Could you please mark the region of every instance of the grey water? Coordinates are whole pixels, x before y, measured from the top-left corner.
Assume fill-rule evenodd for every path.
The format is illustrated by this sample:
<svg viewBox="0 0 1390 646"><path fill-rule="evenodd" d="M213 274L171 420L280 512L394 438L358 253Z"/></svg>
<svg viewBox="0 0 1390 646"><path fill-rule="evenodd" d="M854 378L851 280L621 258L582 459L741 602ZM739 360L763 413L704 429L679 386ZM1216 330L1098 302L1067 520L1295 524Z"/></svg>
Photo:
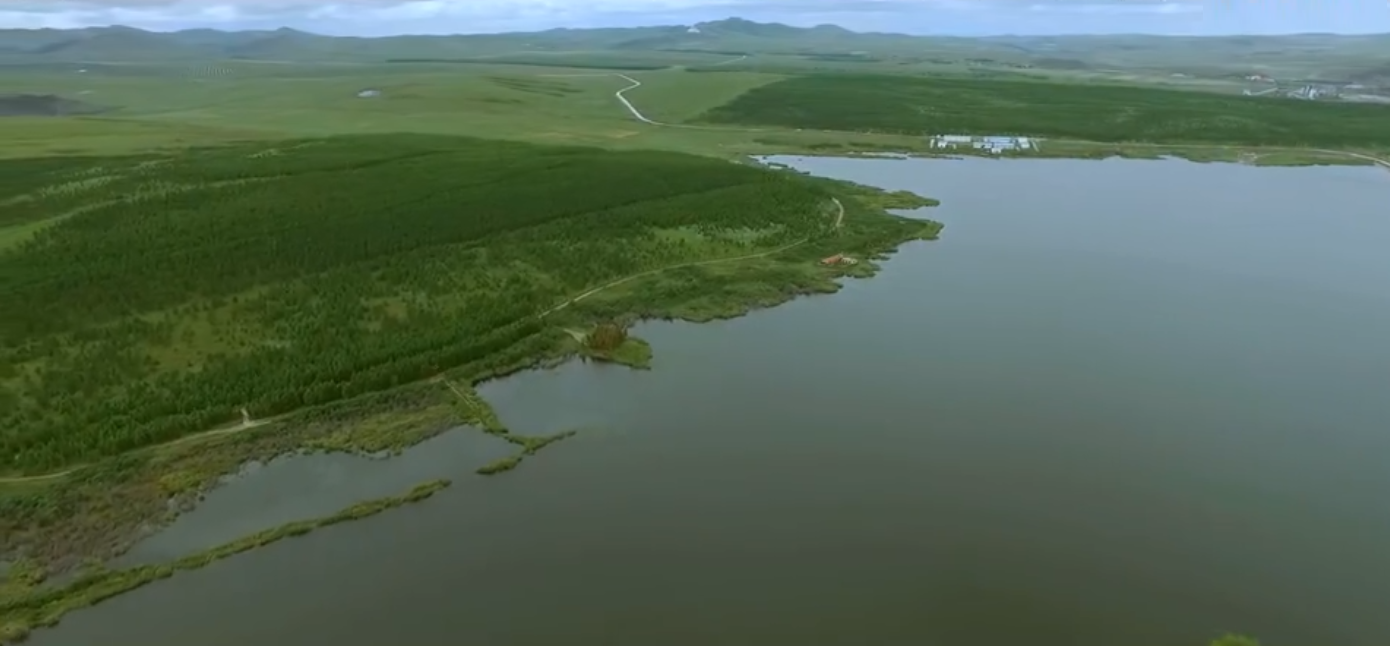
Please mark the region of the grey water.
<svg viewBox="0 0 1390 646"><path fill-rule="evenodd" d="M367 457L320 453L283 456L266 462L245 464L239 472L223 479L223 485L207 493L194 509L179 516L172 524L138 543L111 566L116 567L167 562L204 551L243 537L299 520L323 517L362 501L397 496L426 481L438 479L458 479L495 460L514 454L517 448L506 441L465 426L440 435L399 456L384 455Z"/></svg>
<svg viewBox="0 0 1390 646"><path fill-rule="evenodd" d="M939 197L943 206L921 213L947 223L941 241L907 244L872 280L848 282L842 291L714 324L649 323L637 328L657 352L651 372L575 363L487 384L480 390L511 427L530 432L596 428L548 449L503 477L469 480L428 501L284 542L175 577L72 615L32 639L37 646L453 645L518 646L799 646L1200 645L1228 630L1249 633L1271 645L1380 646L1390 641L1390 376L1390 173L1366 168L1266 168L1174 161L1052 161L777 158L801 170ZM404 484L410 478L340 461L337 479L248 474L149 553L172 553L213 537L376 490L351 480ZM434 444L406 453L415 482L436 478L452 462Z"/></svg>

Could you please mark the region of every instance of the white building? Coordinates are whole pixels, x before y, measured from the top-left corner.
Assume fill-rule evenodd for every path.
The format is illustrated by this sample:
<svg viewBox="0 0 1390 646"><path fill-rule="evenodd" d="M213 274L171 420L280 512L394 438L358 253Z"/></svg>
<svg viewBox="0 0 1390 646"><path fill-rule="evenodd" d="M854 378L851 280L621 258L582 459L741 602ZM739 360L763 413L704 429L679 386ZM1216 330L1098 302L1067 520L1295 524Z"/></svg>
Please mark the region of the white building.
<svg viewBox="0 0 1390 646"><path fill-rule="evenodd" d="M964 135L939 135L931 138L933 148L946 149L968 147L978 150L985 150L995 154L999 154L1007 150L1031 150L1036 149L1037 143L1035 139L1028 137L1002 136L985 136L981 137Z"/></svg>

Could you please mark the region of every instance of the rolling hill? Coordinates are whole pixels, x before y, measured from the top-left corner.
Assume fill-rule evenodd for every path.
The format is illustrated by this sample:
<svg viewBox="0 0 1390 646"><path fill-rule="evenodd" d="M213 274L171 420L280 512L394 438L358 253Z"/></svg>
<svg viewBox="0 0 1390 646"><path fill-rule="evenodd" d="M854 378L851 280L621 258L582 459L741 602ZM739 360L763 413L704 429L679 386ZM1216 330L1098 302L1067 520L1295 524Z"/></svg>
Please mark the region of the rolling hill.
<svg viewBox="0 0 1390 646"><path fill-rule="evenodd" d="M1238 79L1255 72L1326 82L1384 81L1381 71L1390 65L1390 35L1305 34L1282 36L1176 37L1139 35L946 37L854 32L831 24L805 28L732 18L705 23L627 28L557 29L539 32L440 36L334 37L293 30L226 32L204 29L159 33L120 26L71 30L0 30L0 65L113 62L147 62L234 59L267 61L338 62L379 62L392 59L457 59L520 60L539 57L553 63L555 55L608 53L627 56L664 52L761 56L767 60L747 62L747 66L784 66L794 62L809 65L840 61L910 65L919 63L1084 72L1122 72Z"/></svg>

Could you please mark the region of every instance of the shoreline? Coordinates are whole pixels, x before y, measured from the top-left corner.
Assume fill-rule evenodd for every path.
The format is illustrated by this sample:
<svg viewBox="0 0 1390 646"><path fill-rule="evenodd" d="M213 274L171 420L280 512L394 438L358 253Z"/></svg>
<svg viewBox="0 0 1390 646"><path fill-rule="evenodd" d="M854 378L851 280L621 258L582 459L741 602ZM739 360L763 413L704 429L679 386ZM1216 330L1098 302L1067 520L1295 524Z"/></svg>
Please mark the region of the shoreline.
<svg viewBox="0 0 1390 646"><path fill-rule="evenodd" d="M449 478L420 483L403 494L359 502L326 516L292 522L243 537L169 563L114 570L99 566L90 566L70 581L56 587L44 586L42 576L29 582L11 582L7 589L0 587L0 645L25 641L33 630L55 627L66 614L94 605L182 572L195 570L241 553L307 534L337 524L371 517L394 508L426 500L453 484Z"/></svg>
<svg viewBox="0 0 1390 646"><path fill-rule="evenodd" d="M809 148L805 151L749 154L749 158L763 165L762 158L783 156L839 158L898 159L965 159L969 158L1015 160L1092 160L1101 161L1109 159L1144 160L1179 159L1194 163L1228 163L1262 167L1343 166L1380 166L1390 171L1390 155L1383 157L1353 151L1307 148L1271 148L1209 145L1128 143L1124 144L1078 141L1057 141L1064 146L1061 151L1051 147L1025 151L1007 151L998 154L967 147L948 149L929 149L906 146L899 148L878 148L867 150Z"/></svg>
<svg viewBox="0 0 1390 646"><path fill-rule="evenodd" d="M24 480L0 482L0 486L42 492L72 514L51 517L11 538L0 585L0 644L21 638L34 628L53 625L64 614L193 567L191 557L168 564L112 571L99 567L172 522L248 462L304 452L333 452L388 457L461 425L470 425L518 446L518 453L476 469L477 475L490 476L512 471L538 451L578 431L538 437L511 432L474 390L477 385L528 370L543 370L577 358L618 363L634 369L649 368L651 348L638 338L613 355L595 356L572 333L595 321L614 320L625 326L644 320L708 321L735 318L803 296L837 292L842 278L868 278L881 268L870 259L883 259L909 240L936 239L941 223L890 215L878 205L883 200L929 207L936 201L918 196L896 195L840 180L812 179L834 189L848 202L823 235L765 253L682 267L633 280L641 286L589 292L532 322L536 328L489 356L431 378L329 404L302 409L231 432L208 433ZM365 516L349 513L355 506L325 519L302 521L240 539L198 556L215 560L284 538L305 533L313 528ZM818 259L845 251L867 259L858 265L823 267ZM27 572L39 582L78 572L76 579L60 586L26 585L17 572ZM702 286L698 293L684 293L682 279ZM103 499L125 500L118 510L99 502ZM392 502L371 514L424 497ZM55 543L50 536L63 536L65 542ZM104 577L94 584L93 571Z"/></svg>

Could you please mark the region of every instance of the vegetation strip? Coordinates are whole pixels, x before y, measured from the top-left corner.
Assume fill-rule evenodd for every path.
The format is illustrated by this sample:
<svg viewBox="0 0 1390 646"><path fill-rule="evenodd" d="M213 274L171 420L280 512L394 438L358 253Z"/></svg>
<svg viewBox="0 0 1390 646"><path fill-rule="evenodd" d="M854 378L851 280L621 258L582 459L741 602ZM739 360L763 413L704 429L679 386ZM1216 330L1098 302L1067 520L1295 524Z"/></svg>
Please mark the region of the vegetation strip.
<svg viewBox="0 0 1390 646"><path fill-rule="evenodd" d="M10 586L0 589L0 644L22 641L33 629L54 626L69 612L83 608L184 571L195 570L222 559L285 539L306 535L312 531L347 521L365 518L402 505L421 501L450 486L451 481L441 479L419 485L402 495L358 503L329 516L311 520L295 522L254 534L168 564L143 566L120 570L112 570L96 567L80 574L71 582L56 586L43 586L41 577L19 581L11 580Z"/></svg>

